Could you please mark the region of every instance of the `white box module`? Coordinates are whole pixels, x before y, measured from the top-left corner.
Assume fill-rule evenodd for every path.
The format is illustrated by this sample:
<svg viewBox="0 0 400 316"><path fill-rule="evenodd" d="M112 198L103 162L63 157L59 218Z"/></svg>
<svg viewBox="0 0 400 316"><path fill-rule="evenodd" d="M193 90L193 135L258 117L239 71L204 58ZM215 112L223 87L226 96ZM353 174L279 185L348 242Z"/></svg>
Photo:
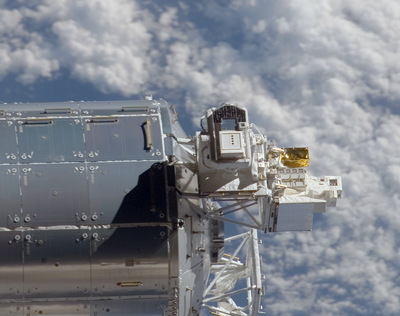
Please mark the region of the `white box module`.
<svg viewBox="0 0 400 316"><path fill-rule="evenodd" d="M245 146L243 136L243 131L219 131L220 155L223 158L243 158L245 155Z"/></svg>

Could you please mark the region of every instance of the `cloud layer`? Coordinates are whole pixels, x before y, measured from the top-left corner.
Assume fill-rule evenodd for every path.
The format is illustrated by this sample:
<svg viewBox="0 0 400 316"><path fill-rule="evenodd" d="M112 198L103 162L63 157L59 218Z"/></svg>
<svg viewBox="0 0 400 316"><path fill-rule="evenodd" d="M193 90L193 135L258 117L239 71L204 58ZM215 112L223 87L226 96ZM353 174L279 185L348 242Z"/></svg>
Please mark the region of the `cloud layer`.
<svg viewBox="0 0 400 316"><path fill-rule="evenodd" d="M3 1L0 6L0 80L14 80L28 86L42 80L52 80L66 72L72 79L91 84L104 93L118 93L125 97L135 96L145 91L151 91L179 105L197 119L206 108L224 101L231 101L247 106L255 123L283 146L309 146L312 157L310 172L316 175L343 175L344 198L336 209L316 218L314 233L285 233L266 236L263 250L267 293L264 306L269 315L396 315L400 309L400 234L398 230L400 226L400 154L400 63L396 60L400 49L400 4L394 1L308 1L307 5L296 0L280 1L211 1L189 5L180 1L159 2L89 0L31 1Z"/></svg>

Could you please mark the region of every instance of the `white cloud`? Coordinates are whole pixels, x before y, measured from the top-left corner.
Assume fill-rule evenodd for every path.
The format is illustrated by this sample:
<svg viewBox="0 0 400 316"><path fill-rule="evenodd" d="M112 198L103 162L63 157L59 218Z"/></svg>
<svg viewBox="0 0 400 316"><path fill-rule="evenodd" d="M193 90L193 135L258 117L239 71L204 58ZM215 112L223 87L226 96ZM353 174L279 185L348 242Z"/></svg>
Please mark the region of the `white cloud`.
<svg viewBox="0 0 400 316"><path fill-rule="evenodd" d="M282 102L298 102L299 96L304 103L321 104L333 98L359 98L363 101L368 97L398 98L399 83L396 79L399 68L396 58L400 42L393 36L393 29L400 28L399 24L392 13L386 16L387 7L382 3L371 2L371 6L363 2L362 6L349 6L345 1L332 3L314 1L305 6L299 1L274 2L270 1L260 1L257 5L249 6L247 1L236 1L235 11L240 19L237 23L240 28L242 24L246 40L241 43L241 50L254 59L253 72L267 74L279 83L276 92ZM365 16L370 16L373 24L381 27L371 28ZM283 92L283 86L292 93ZM393 11L396 5L391 4Z"/></svg>
<svg viewBox="0 0 400 316"><path fill-rule="evenodd" d="M39 3L34 3L29 6L22 5L17 9L0 11L2 15L3 33L12 39L5 42L0 52L9 62L8 66L3 63L2 76L14 73L24 73L18 79L26 84L33 83L37 78L54 76L61 67L68 70L73 77L93 84L104 92L118 92L127 96L139 93L156 83L163 74L159 65L168 42L184 35L177 26L176 9L172 8L158 15L150 13L134 1L118 0L111 2L103 0L50 1L46 0ZM15 28L21 30L16 33ZM13 45L16 40L18 45Z"/></svg>
<svg viewBox="0 0 400 316"><path fill-rule="evenodd" d="M60 3L45 0L45 4L35 10L30 11L27 15L39 21L42 20L49 21L48 28L54 37L52 44L58 46L53 48L53 53L59 60L61 65L71 71L72 75L84 81L91 82L105 92L118 91L126 95L137 93L144 84L149 81L150 75L154 70L150 48L152 37L143 21L148 17L146 11L140 11L137 5L130 1L119 0L111 2L105 1L76 1L60 7ZM55 20L53 14L59 15Z"/></svg>
<svg viewBox="0 0 400 316"><path fill-rule="evenodd" d="M8 10L2 9L0 12L0 34L2 38L0 42L0 54L1 58L0 69L0 80L10 74L17 74L17 79L23 83L28 84L32 83L40 77L50 77L52 72L58 69L58 61L51 57L51 53L42 36L36 33L27 32L21 22L24 15L19 11L15 10Z"/></svg>
<svg viewBox="0 0 400 316"><path fill-rule="evenodd" d="M0 10L0 31L2 35L5 34L9 33L11 31L15 30L15 28L18 28L21 20L21 14L19 11L15 10Z"/></svg>

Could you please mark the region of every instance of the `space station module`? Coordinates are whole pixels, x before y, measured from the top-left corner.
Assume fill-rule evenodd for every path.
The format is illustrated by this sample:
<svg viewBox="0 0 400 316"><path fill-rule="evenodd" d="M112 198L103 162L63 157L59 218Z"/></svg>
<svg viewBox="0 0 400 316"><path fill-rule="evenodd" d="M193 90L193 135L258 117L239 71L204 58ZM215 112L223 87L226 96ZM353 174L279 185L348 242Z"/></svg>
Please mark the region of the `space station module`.
<svg viewBox="0 0 400 316"><path fill-rule="evenodd" d="M265 282L263 277L258 233L312 230L313 213L325 212L326 207L334 206L342 191L341 178L336 176L314 177L305 172L309 162L309 150L305 147L280 148L265 136L249 120L249 114L245 108L230 103L207 110L201 121L201 130L193 137L187 136L179 123L174 107L164 101L148 98L136 101L70 102L19 104L0 104L0 253L0 315L28 316L41 315L115 316L126 315L196 316L206 309L213 315L259 315ZM246 304L240 304L233 299L244 294ZM239 230L235 236L227 234Z"/></svg>

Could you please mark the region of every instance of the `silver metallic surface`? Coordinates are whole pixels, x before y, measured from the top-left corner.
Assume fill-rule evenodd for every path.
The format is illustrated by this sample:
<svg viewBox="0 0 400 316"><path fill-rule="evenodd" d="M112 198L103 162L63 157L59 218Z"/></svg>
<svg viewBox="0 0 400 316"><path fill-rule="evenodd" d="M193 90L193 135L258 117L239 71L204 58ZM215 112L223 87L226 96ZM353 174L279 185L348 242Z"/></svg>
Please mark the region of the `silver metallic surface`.
<svg viewBox="0 0 400 316"><path fill-rule="evenodd" d="M173 141L169 135L185 136L165 101L140 101L97 102L0 105L0 259L0 315L97 315L196 315L200 309L204 284L210 255L202 251L210 240L209 221L200 221L191 204L177 200L173 167L167 167L167 154L173 154Z"/></svg>

